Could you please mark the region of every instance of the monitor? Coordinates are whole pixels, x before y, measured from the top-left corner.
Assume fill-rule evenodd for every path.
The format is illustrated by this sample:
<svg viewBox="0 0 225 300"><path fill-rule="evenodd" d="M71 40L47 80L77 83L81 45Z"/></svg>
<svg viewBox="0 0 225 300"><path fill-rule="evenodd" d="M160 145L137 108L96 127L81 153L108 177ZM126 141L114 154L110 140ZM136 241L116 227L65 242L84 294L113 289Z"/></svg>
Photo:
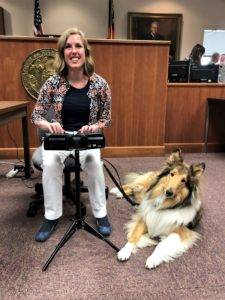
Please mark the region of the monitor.
<svg viewBox="0 0 225 300"><path fill-rule="evenodd" d="M189 60L185 61L171 61L169 64L168 77L168 81L171 82L188 82L189 64Z"/></svg>
<svg viewBox="0 0 225 300"><path fill-rule="evenodd" d="M210 83L214 83L218 82L218 79L219 65L209 64L211 65L198 65L192 64L190 70L190 82L200 82L205 83L203 82Z"/></svg>

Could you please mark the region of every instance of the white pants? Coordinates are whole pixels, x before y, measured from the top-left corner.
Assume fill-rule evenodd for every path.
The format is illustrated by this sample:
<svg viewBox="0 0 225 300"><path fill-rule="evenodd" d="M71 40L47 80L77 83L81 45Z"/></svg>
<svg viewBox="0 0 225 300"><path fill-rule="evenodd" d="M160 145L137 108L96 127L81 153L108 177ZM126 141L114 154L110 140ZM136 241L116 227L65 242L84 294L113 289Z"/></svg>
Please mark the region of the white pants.
<svg viewBox="0 0 225 300"><path fill-rule="evenodd" d="M46 219L53 220L58 218L62 216L63 209L62 208L62 197L63 175L64 161L70 154L74 154L74 149L73 151L45 150L42 144L42 149L43 163L42 167L43 171L43 176L42 176L44 196L45 216ZM100 156L100 149L92 149L88 150L83 150L79 152L80 156L80 162L82 170L86 173L87 177L87 185L89 192L89 196L93 214L95 218L101 218L106 216L107 212L106 207L105 186L105 182L102 164Z"/></svg>

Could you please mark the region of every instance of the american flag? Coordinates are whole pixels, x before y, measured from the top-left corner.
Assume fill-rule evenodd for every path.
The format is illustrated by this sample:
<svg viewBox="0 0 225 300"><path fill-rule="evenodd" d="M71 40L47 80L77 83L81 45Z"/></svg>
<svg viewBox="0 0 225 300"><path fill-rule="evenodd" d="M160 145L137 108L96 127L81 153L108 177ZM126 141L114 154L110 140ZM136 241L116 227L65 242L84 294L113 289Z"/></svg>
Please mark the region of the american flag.
<svg viewBox="0 0 225 300"><path fill-rule="evenodd" d="M42 20L40 8L39 0L35 0L34 5L34 35L37 36L42 36L43 34L42 24Z"/></svg>
<svg viewBox="0 0 225 300"><path fill-rule="evenodd" d="M109 0L109 7L108 22L108 34L107 38L110 39L114 39L115 32L114 29L114 7L113 0Z"/></svg>

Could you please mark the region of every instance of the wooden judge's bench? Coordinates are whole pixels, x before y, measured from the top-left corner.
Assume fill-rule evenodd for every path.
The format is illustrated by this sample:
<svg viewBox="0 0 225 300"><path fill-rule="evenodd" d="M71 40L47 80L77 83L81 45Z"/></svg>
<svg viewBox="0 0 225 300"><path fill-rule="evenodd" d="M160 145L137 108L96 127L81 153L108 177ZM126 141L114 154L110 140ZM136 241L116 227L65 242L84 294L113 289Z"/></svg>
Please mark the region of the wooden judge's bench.
<svg viewBox="0 0 225 300"><path fill-rule="evenodd" d="M166 41L101 40L89 40L92 47L96 68L96 72L107 80L112 90L112 127L105 130L107 147L103 151L104 156L144 156L161 155L179 146L185 151L203 152L206 104L207 98L225 98L225 85L217 84L167 84L169 49L170 42ZM56 48L57 39L53 38L16 37L0 36L0 54L2 65L0 69L0 101L29 101L28 110L30 115L36 101L25 90L21 81L21 72L22 64L30 53L36 50L44 48ZM17 150L7 131L9 131L16 142L21 156L23 155L23 144L20 121L16 120L7 125L0 126L0 158L15 158ZM215 108L209 120L208 151L218 151L223 150L225 139L225 132L224 120L225 115L224 110ZM31 151L39 145L35 126L29 123L29 138Z"/></svg>

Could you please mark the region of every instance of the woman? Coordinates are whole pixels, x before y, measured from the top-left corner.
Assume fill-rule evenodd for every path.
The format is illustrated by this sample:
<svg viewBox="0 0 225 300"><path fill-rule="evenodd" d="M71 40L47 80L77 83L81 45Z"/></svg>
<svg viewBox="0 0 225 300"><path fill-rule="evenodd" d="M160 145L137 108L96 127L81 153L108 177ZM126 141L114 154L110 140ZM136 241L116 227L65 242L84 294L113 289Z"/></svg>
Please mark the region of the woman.
<svg viewBox="0 0 225 300"><path fill-rule="evenodd" d="M106 81L94 72L94 65L89 46L87 41L82 32L76 28L70 28L63 33L58 41L58 53L57 74L49 78L41 88L37 102L32 115L32 122L38 127L55 134L60 134L66 131L78 131L84 134L88 134L96 132L111 125L111 98L110 89ZM42 242L48 239L55 228L59 219L62 215L62 178L65 158L70 155L72 151L51 151L43 149L43 178L43 182L45 213L45 217L43 223L35 237L36 241ZM111 227L107 217L105 190L105 181L100 156L100 149L92 149L80 151L80 159L81 167L88 176L87 184L89 191L89 195L93 214L97 221L97 230L103 235L108 236L111 232ZM51 106L55 113L55 118L52 122L48 122L44 117L47 111Z"/></svg>
<svg viewBox="0 0 225 300"><path fill-rule="evenodd" d="M191 59L193 64L201 65L201 59L203 55L205 52L205 47L200 44L196 44L192 49L192 50L188 58L189 59Z"/></svg>

